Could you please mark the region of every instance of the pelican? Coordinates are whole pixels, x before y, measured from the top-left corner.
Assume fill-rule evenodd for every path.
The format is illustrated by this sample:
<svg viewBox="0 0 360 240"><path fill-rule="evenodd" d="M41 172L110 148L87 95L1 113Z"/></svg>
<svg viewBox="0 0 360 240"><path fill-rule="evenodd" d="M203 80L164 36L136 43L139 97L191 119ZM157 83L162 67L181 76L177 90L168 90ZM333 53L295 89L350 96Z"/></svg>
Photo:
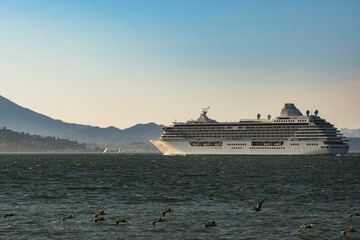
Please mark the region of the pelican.
<svg viewBox="0 0 360 240"><path fill-rule="evenodd" d="M301 225L298 227L303 228L313 228L313 224L308 224L304 225Z"/></svg>
<svg viewBox="0 0 360 240"><path fill-rule="evenodd" d="M61 219L63 220L61 221L65 221L65 219L73 218L76 216L72 214L71 215L65 216L64 215Z"/></svg>
<svg viewBox="0 0 360 240"><path fill-rule="evenodd" d="M165 217L165 214L169 212L172 212L174 210L171 208L166 208L168 209L163 209L161 212L163 217Z"/></svg>
<svg viewBox="0 0 360 240"><path fill-rule="evenodd" d="M93 215L95 218L99 216L100 215L105 215L107 214L103 211L105 210L101 210L99 211L94 213Z"/></svg>
<svg viewBox="0 0 360 240"><path fill-rule="evenodd" d="M356 216L360 216L360 211L355 211L357 212L353 212L349 213L349 217Z"/></svg>
<svg viewBox="0 0 360 240"><path fill-rule="evenodd" d="M4 219L5 218L9 216L14 216L17 214L13 213L5 213L7 214L3 214Z"/></svg>
<svg viewBox="0 0 360 240"><path fill-rule="evenodd" d="M207 228L209 228L209 226L216 226L216 220L212 219L214 220L212 220L209 222L204 223L203 226Z"/></svg>
<svg viewBox="0 0 360 240"><path fill-rule="evenodd" d="M341 233L342 233L343 236L347 236L345 235L349 232L357 232L357 231L354 227L350 227L348 228L342 229Z"/></svg>
<svg viewBox="0 0 360 240"><path fill-rule="evenodd" d="M263 200L259 202L258 202L256 207L253 207L253 210L256 211L263 211L261 210L262 206L262 203L264 203L264 200Z"/></svg>
<svg viewBox="0 0 360 240"><path fill-rule="evenodd" d="M92 220L96 222L99 221L103 221L106 219L103 217L98 217L100 218L96 217Z"/></svg>
<svg viewBox="0 0 360 240"><path fill-rule="evenodd" d="M165 220L165 218L164 217L160 217L160 218L153 219L152 221L152 225L155 226L156 223L159 222L164 222Z"/></svg>
<svg viewBox="0 0 360 240"><path fill-rule="evenodd" d="M116 223L117 226L119 223L127 222L127 219L125 218L121 219L116 220L115 224Z"/></svg>

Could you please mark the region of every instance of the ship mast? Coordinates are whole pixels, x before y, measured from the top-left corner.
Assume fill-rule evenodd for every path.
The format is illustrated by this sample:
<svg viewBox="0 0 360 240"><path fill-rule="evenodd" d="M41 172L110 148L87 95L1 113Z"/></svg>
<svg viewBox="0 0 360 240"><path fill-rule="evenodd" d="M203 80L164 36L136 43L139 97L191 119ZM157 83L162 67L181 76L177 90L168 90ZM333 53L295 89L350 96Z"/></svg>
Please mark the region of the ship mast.
<svg viewBox="0 0 360 240"><path fill-rule="evenodd" d="M206 116L207 113L210 107L209 105L207 108L202 108L202 114L200 114Z"/></svg>

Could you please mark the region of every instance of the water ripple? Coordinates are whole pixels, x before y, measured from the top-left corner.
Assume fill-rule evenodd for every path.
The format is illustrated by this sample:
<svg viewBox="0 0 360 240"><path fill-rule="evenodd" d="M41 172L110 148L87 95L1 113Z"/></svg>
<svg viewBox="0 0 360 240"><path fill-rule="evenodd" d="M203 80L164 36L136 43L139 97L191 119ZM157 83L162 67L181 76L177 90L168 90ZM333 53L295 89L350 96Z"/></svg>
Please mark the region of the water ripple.
<svg viewBox="0 0 360 240"><path fill-rule="evenodd" d="M4 219L0 225L1 237L13 239L15 233L18 239L62 239L67 238L86 239L225 239L341 239L340 229L351 226L360 227L359 222L360 218L348 218L348 212L360 210L360 159L358 155L336 156L185 156L173 157L154 154L114 155L78 154L40 155L42 154L18 155L0 155L0 213L14 212L18 215ZM175 210L167 214L165 222L152 226L151 220L161 216L161 209L171 207ZM107 213L105 222L94 223L92 213L103 208ZM262 212L255 212L251 210L259 200L265 200ZM201 224L212 219L217 219L217 226L207 229ZM117 226L114 220L125 217L129 223ZM315 227L311 229L302 229L297 226L313 222ZM61 221L61 215L76 214L75 218ZM360 238L360 233L350 233L347 238L352 239Z"/></svg>

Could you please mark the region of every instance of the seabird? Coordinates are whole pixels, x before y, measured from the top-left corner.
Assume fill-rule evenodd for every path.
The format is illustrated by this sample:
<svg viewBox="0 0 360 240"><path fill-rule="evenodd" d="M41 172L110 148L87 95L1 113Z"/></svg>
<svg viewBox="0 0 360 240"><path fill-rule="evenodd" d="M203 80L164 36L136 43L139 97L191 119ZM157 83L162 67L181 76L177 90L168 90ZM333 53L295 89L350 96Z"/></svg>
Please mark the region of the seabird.
<svg viewBox="0 0 360 240"><path fill-rule="evenodd" d="M66 220L64 219L72 218L76 217L74 216L76 215L70 214L72 215L64 216L61 218L63 222L64 221Z"/></svg>
<svg viewBox="0 0 360 240"><path fill-rule="evenodd" d="M99 216L100 215L105 215L107 214L103 211L105 210L101 210L99 211L94 213L93 215L95 218Z"/></svg>
<svg viewBox="0 0 360 240"><path fill-rule="evenodd" d="M103 221L106 219L103 217L98 217L100 218L96 217L92 220L96 222L99 221Z"/></svg>
<svg viewBox="0 0 360 240"><path fill-rule="evenodd" d="M357 232L357 230L353 227L348 227L350 228L342 229L341 232L343 236L347 236L345 235L349 232Z"/></svg>
<svg viewBox="0 0 360 240"><path fill-rule="evenodd" d="M116 225L118 225L120 223L127 222L127 219L125 218L121 219L116 220Z"/></svg>
<svg viewBox="0 0 360 240"><path fill-rule="evenodd" d="M155 226L156 223L159 222L164 222L165 220L165 218L164 217L160 217L160 218L153 219L152 221L152 225Z"/></svg>
<svg viewBox="0 0 360 240"><path fill-rule="evenodd" d="M163 209L161 212L163 217L165 217L165 214L169 212L172 212L174 210L171 208L166 208L168 209Z"/></svg>
<svg viewBox="0 0 360 240"><path fill-rule="evenodd" d="M253 207L253 210L256 211L261 211L262 205L263 202L264 204L264 200L263 200L259 202L258 202L256 207Z"/></svg>
<svg viewBox="0 0 360 240"><path fill-rule="evenodd" d="M3 214L4 219L5 218L9 216L14 216L17 214L13 213L5 213L7 214Z"/></svg>
<svg viewBox="0 0 360 240"><path fill-rule="evenodd" d="M202 225L207 228L210 226L216 226L216 220L212 220L209 222L207 222Z"/></svg>
<svg viewBox="0 0 360 240"><path fill-rule="evenodd" d="M353 212L349 213L349 217L356 216L360 216L360 211L355 211L357 212Z"/></svg>
<svg viewBox="0 0 360 240"><path fill-rule="evenodd" d="M298 227L303 228L313 228L313 224L308 224L304 225L301 225Z"/></svg>

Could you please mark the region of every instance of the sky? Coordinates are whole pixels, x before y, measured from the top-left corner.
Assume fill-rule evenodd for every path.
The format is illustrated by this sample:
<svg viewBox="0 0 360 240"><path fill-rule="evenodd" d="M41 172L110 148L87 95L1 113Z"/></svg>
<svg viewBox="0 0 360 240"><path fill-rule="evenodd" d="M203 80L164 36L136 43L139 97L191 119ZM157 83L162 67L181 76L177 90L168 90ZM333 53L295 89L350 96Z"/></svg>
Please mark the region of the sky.
<svg viewBox="0 0 360 240"><path fill-rule="evenodd" d="M264 118L269 114L274 117L279 115L284 103L293 103L305 114L306 110L319 110L319 115L340 128L360 128L360 0L301 0L297 1L237 0L121 0L75 0L0 0L0 95L22 106L51 117L68 122L104 127L113 126L123 129L139 123L154 122L158 124L170 125L174 121L185 121L197 118L202 108L210 106L208 116L218 121L237 121L241 119L254 119L259 112Z"/></svg>

